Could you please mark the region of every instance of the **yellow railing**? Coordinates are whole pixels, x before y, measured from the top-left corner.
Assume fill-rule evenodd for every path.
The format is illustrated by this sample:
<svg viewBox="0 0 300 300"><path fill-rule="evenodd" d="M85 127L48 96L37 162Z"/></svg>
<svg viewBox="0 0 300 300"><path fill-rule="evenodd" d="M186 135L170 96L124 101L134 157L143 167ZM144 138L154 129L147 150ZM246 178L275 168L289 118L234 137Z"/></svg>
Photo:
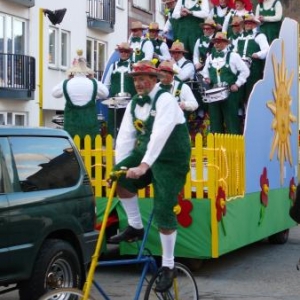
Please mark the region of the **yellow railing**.
<svg viewBox="0 0 300 300"><path fill-rule="evenodd" d="M203 147L202 137L199 133L195 139L195 145L192 149L191 166L191 170L188 175L184 189L184 198L207 198L214 199L216 195L216 189L220 186L225 190L226 194L227 200L239 196L243 196L245 189L245 170L244 139L242 135L233 135L209 134L207 138L207 147ZM82 144L78 136L75 137L74 141L82 156L93 187L95 192L95 197L101 197L106 196L108 192L106 181L108 174L112 169L114 164L114 145L112 137L108 135L104 144L100 135L96 137L93 145L90 137L86 136ZM140 191L139 197L153 196L152 186L151 188Z"/></svg>

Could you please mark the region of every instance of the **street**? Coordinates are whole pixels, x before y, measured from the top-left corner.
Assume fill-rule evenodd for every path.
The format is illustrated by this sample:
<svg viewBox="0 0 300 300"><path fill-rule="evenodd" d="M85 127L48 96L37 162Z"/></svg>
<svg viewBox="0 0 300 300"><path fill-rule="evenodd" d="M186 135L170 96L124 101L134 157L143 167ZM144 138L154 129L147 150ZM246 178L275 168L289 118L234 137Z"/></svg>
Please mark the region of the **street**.
<svg viewBox="0 0 300 300"><path fill-rule="evenodd" d="M300 226L290 229L290 236L288 242L283 245L270 245L266 239L228 254L216 259L205 260L201 268L197 271L193 272L197 282L200 299L212 300L300 300L300 283L299 285L300 272L296 268L300 255ZM95 278L97 282L101 283L103 288L113 297L112 299L132 300L135 292L135 286L139 277L139 268L135 266L131 268L127 266L125 267L118 267L98 269ZM15 291L1 296L0 299L7 300L18 300L18 293ZM96 299L102 299L93 287L92 293Z"/></svg>

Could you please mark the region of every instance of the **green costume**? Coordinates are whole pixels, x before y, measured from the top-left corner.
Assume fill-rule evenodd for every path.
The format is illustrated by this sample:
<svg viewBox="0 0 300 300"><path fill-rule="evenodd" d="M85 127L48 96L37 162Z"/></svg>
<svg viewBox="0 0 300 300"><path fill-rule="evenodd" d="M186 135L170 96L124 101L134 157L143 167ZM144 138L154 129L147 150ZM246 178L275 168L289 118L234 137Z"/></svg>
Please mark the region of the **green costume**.
<svg viewBox="0 0 300 300"><path fill-rule="evenodd" d="M85 135L90 135L93 142L97 134L99 134L99 125L97 117L96 101L97 91L97 83L95 79L90 79L93 84L93 93L90 101L82 106L78 106L72 103L72 102L67 91L67 85L69 78L63 82L63 91L66 102L64 113L64 129L70 134L73 139L75 135L79 135L81 139L85 137Z"/></svg>
<svg viewBox="0 0 300 300"><path fill-rule="evenodd" d="M154 220L159 228L170 229L177 229L177 218L173 211L174 206L178 203L178 195L184 185L189 168L191 151L191 146L188 131L185 123L176 125L161 152L149 171L145 175L138 179L130 179L123 177L119 179L118 184L133 193L136 193L138 189L143 188L152 182L154 189ZM152 104L149 116L146 120L142 122L142 127L136 131L136 140L135 147L129 156L117 164L113 169L118 170L123 166L130 168L138 166L141 162L146 152L152 131L153 124L155 120L155 113L157 100L161 94L167 92L161 88L157 93ZM138 120L135 115L135 110L138 97L133 97L131 105L131 112L134 122Z"/></svg>
<svg viewBox="0 0 300 300"><path fill-rule="evenodd" d="M188 58L192 59L195 44L198 38L203 35L203 33L201 29L200 24L204 23L204 19L199 18L192 15L188 15L177 20L178 24L177 25L177 39L181 42L183 43L185 48L188 52L188 53L184 55ZM195 11L201 11L201 5L199 5L197 1L195 1L195 5L191 8L189 8L192 12ZM182 2L183 8L185 5L185 0L183 0Z"/></svg>
<svg viewBox="0 0 300 300"><path fill-rule="evenodd" d="M114 63L113 71L111 75L111 84L109 93L112 98L121 92L121 74L118 70L118 68L123 66L128 68L128 72L124 74L124 88L123 92L128 93L133 97L136 93L132 77L125 75L131 71L131 60L123 61L119 61ZM108 113L108 133L114 137L115 129L115 125L117 129L121 127L120 126L126 107L122 108L109 108ZM116 119L116 125L115 122L115 117Z"/></svg>
<svg viewBox="0 0 300 300"><path fill-rule="evenodd" d="M279 37L280 27L281 29L282 20L275 22L263 22L260 26L260 32L265 34L267 37L269 44L275 39ZM272 9L265 10L262 3L259 3L259 14L262 16L266 17L271 16L275 16L276 13L275 8L276 3L280 0L278 0L274 2L271 8Z"/></svg>
<svg viewBox="0 0 300 300"><path fill-rule="evenodd" d="M245 86L245 94L244 98L246 103L255 83L263 77L264 66L265 64L265 60L259 59L255 59L251 58L252 54L257 52L261 50L260 49L259 45L255 42L255 39L259 33L255 33L254 34L252 30L251 31L245 32L244 31L243 38L242 38L238 40L237 49L238 55L239 53L243 60L245 58L244 57L253 59L250 68L250 75L247 80L247 84ZM245 50L245 45L246 41L245 37L247 38L248 36L248 43L246 48Z"/></svg>
<svg viewBox="0 0 300 300"><path fill-rule="evenodd" d="M241 127L240 120L238 116L239 102L239 93L231 91L227 99L220 101L209 103L208 107L210 118L210 129L212 133L222 133L226 132L232 134L241 134ZM211 81L212 86L218 86L218 77L221 83L226 83L229 87L235 83L237 79L237 75L232 72L229 63L231 53L230 51L226 53L225 64L222 68L218 69L214 68L210 62L209 69L208 68Z"/></svg>
<svg viewBox="0 0 300 300"><path fill-rule="evenodd" d="M132 47L133 47L133 53L132 53L130 58L134 63L139 61L143 59L145 56L144 51L143 53L143 49L144 43L148 40L146 39L143 40L139 37L132 37L130 42ZM133 46L133 43L140 43L138 47Z"/></svg>

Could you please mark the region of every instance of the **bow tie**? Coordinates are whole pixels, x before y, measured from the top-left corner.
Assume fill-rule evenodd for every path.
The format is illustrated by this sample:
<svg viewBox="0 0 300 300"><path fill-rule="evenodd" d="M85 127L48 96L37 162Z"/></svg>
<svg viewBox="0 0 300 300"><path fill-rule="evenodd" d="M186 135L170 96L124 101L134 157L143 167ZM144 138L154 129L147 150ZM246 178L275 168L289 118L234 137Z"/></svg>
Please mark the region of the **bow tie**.
<svg viewBox="0 0 300 300"><path fill-rule="evenodd" d="M127 67L128 65L128 61L124 61L120 60L117 65L118 65L118 67L124 66Z"/></svg>
<svg viewBox="0 0 300 300"><path fill-rule="evenodd" d="M137 101L136 102L139 106L143 107L145 103L146 103L150 104L151 102L151 98L147 95L142 96L140 95L135 95L132 99L133 101Z"/></svg>
<svg viewBox="0 0 300 300"><path fill-rule="evenodd" d="M254 35L253 34L253 30L248 30L250 31L244 31L244 36Z"/></svg>
<svg viewBox="0 0 300 300"><path fill-rule="evenodd" d="M224 58L225 54L223 51L219 51L221 52L215 52L214 54L214 58L220 58L218 57L223 58Z"/></svg>
<svg viewBox="0 0 300 300"><path fill-rule="evenodd" d="M171 90L172 86L172 84L162 84L161 82L160 87L169 91Z"/></svg>
<svg viewBox="0 0 300 300"><path fill-rule="evenodd" d="M133 43L138 42L142 41L141 40L141 38L139 37L132 37L131 40Z"/></svg>

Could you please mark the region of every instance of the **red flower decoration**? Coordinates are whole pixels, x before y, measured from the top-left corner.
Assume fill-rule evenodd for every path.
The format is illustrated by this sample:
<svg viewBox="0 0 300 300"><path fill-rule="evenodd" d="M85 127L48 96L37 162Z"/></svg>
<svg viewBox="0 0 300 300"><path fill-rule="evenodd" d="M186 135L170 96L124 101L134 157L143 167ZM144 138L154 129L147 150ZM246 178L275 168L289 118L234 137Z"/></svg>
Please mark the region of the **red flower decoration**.
<svg viewBox="0 0 300 300"><path fill-rule="evenodd" d="M291 199L294 203L295 198L296 186L294 179L294 177L292 177L290 181L289 190L289 199Z"/></svg>
<svg viewBox="0 0 300 300"><path fill-rule="evenodd" d="M191 201L187 199L183 199L183 195L179 193L178 198L178 204L174 207L174 211L177 215L177 219L179 224L184 227L186 227L190 226L192 222L192 218L190 214L193 208L193 205Z"/></svg>
<svg viewBox="0 0 300 300"><path fill-rule="evenodd" d="M268 204L268 197L269 185L269 181L267 177L267 171L266 167L264 167L262 175L260 177L260 185L261 189L260 196L261 203L266 207Z"/></svg>
<svg viewBox="0 0 300 300"><path fill-rule="evenodd" d="M218 191L217 197L216 200L216 210L217 216L216 214L217 220L218 222L222 220L222 217L226 215L226 197L225 192L222 187L219 186Z"/></svg>

